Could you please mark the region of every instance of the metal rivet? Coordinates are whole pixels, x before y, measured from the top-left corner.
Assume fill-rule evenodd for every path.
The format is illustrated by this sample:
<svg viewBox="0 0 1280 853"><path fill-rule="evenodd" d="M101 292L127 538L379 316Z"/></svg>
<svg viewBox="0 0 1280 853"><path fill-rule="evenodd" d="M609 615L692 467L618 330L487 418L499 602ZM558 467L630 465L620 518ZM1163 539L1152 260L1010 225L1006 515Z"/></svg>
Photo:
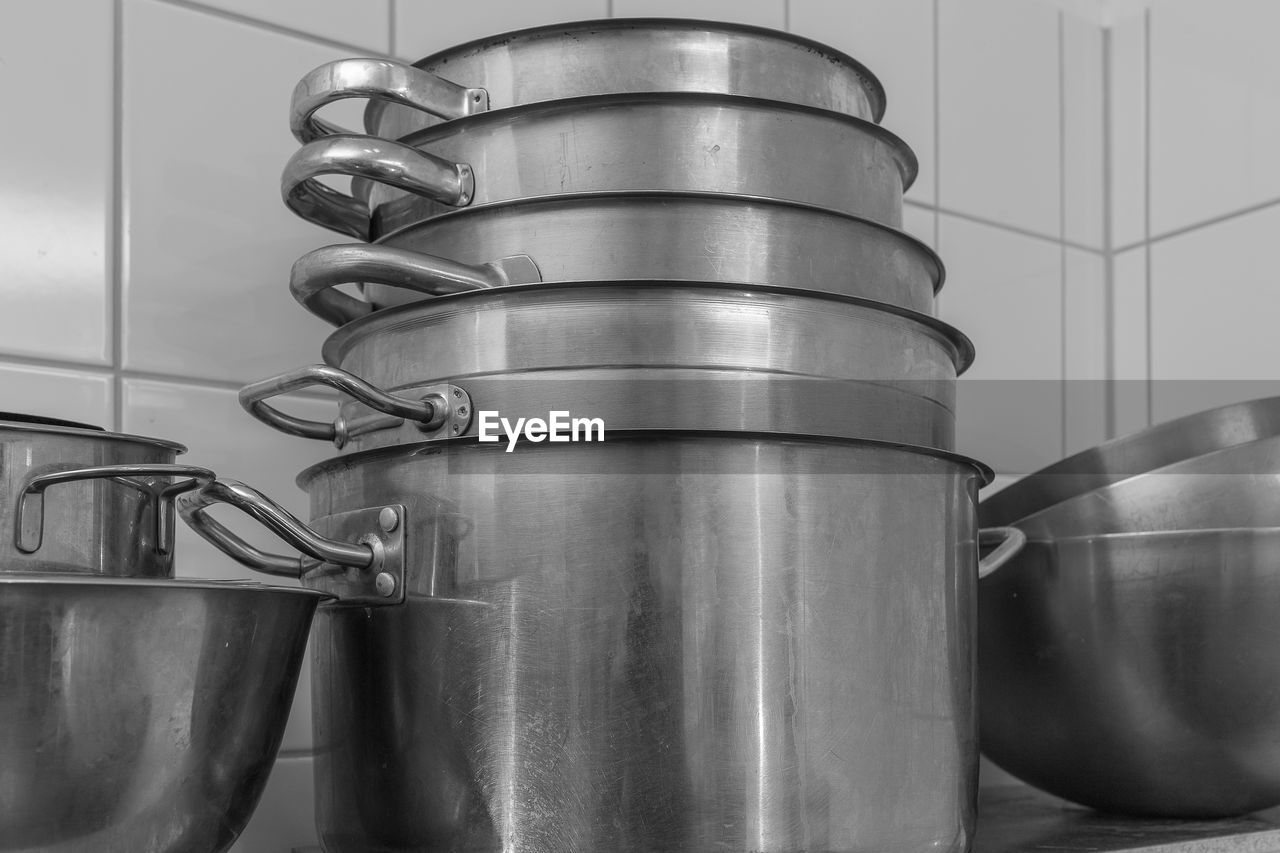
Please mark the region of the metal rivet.
<svg viewBox="0 0 1280 853"><path fill-rule="evenodd" d="M456 434L460 433L460 429L459 425L455 424L454 424L452 428L452 433Z"/></svg>
<svg viewBox="0 0 1280 853"><path fill-rule="evenodd" d="M468 413L468 408L464 405L458 407L457 412L458 416L462 417L466 417Z"/></svg>
<svg viewBox="0 0 1280 853"><path fill-rule="evenodd" d="M378 520L380 528L385 532L389 533L395 530L399 523L399 517L397 511L392 507L383 507L379 512Z"/></svg>
<svg viewBox="0 0 1280 853"><path fill-rule="evenodd" d="M462 395L461 389L457 388L454 388L452 393L455 398L460 398Z"/></svg>
<svg viewBox="0 0 1280 853"><path fill-rule="evenodd" d="M395 593L396 583L395 579L390 573L384 572L380 572L375 579L375 587L378 594L384 597L388 597Z"/></svg>

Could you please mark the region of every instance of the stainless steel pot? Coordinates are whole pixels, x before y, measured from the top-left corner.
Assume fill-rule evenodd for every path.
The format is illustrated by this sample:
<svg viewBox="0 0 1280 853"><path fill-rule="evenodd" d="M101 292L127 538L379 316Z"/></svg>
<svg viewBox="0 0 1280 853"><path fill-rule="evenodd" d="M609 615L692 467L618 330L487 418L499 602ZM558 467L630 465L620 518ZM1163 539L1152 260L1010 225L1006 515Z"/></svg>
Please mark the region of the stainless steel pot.
<svg viewBox="0 0 1280 853"><path fill-rule="evenodd" d="M109 576L167 577L172 575L173 497L213 478L213 473L203 468L172 464L185 447L157 439L107 432L90 425L0 412L0 573L73 573Z"/></svg>
<svg viewBox="0 0 1280 853"><path fill-rule="evenodd" d="M479 434L482 411L498 412L504 417L546 417L551 410L604 419L607 429L679 428L764 430L874 439L949 449L953 446L955 378L972 360L972 345L962 334L932 318L864 300L775 288L633 282L581 282L507 287L456 294L376 312L335 331L324 347L325 366L308 368L247 386L240 399L254 417L291 434L334 441L346 449L365 449L438 437ZM380 276L374 265L311 265L314 275L295 278L295 296L327 317L368 309L368 304L331 288L354 277L402 285L413 280L412 269L395 263ZM265 403L275 395L321 383L344 393L340 417L333 424L295 419Z"/></svg>
<svg viewBox="0 0 1280 853"><path fill-rule="evenodd" d="M1002 768L1051 793L1108 812L1166 818L1207 818L1241 814L1280 804L1280 636L1275 615L1280 608L1280 528L1143 533L1028 542L1015 561L979 584L978 649L982 750Z"/></svg>
<svg viewBox="0 0 1280 853"><path fill-rule="evenodd" d="M880 121L886 102L882 86L862 64L828 46L779 31L725 23L693 20L632 18L567 23L512 32L467 43L431 55L412 66L382 59L345 59L319 66L300 81L293 94L290 125L300 142L341 131L314 116L323 105L347 98L371 98L364 125L370 134L399 139L440 119L451 119L493 109L583 96L628 93L689 92L739 95L800 104Z"/></svg>
<svg viewBox="0 0 1280 853"><path fill-rule="evenodd" d="M240 484L218 483L180 498L184 515L196 529L252 567L295 573L315 563L256 553L204 514L206 506L223 500L251 513L325 565L306 571L306 581L353 606L328 609L317 622L313 646L318 820L322 841L331 853L441 849L538 853L613 850L901 851L966 849L972 834L976 777L972 631L977 560L976 489L990 474L978 464L951 455L872 443L792 436L660 431L616 436L594 445L521 444L514 453L472 440L427 443L340 457L301 474L322 539Z"/></svg>
<svg viewBox="0 0 1280 853"><path fill-rule="evenodd" d="M916 158L900 139L872 123L836 113L745 98L678 93L573 99L462 118L418 132L400 142L355 135L330 135L303 145L290 160L281 179L284 202L303 218L361 240L371 237L370 214L386 204L400 205L389 216L406 223L428 219L456 207L568 194L623 191L716 192L794 201L829 208L896 227L901 225L902 194L916 176ZM365 179L360 199L334 190L317 180L323 175L346 175Z"/></svg>
<svg viewBox="0 0 1280 853"><path fill-rule="evenodd" d="M1280 435L1225 448L1150 471L1068 499L1017 521L1017 526L1036 538L1062 538L1104 534L1231 527L1268 527L1280 524L1280 491L1276 484L1280 468Z"/></svg>
<svg viewBox="0 0 1280 853"><path fill-rule="evenodd" d="M1113 440L1062 460L1023 478L982 501L979 512L985 524L1010 524L1068 499L1159 468L1230 447L1280 435L1280 396L1233 404L1175 419Z"/></svg>
<svg viewBox="0 0 1280 853"><path fill-rule="evenodd" d="M383 245L438 258L442 291L525 281L630 280L705 281L773 285L866 298L930 314L945 275L942 263L930 248L901 231L844 214L791 203L713 194L624 193L579 195L493 205L450 213L401 228L386 204L375 219L374 231ZM374 308L422 299L421 295L370 283L363 291ZM342 263L324 250L303 262L309 277L322 264ZM530 257L519 273L502 269L504 259L515 256ZM433 257L420 257L414 262L423 277L430 275ZM470 281L460 282L458 266L469 267ZM341 323L351 317L329 318Z"/></svg>
<svg viewBox="0 0 1280 853"><path fill-rule="evenodd" d="M247 822L264 787L282 737L315 607L325 597L311 590L264 587L258 584L57 576L7 575L0 577L0 852L13 853L214 853L228 849Z"/></svg>

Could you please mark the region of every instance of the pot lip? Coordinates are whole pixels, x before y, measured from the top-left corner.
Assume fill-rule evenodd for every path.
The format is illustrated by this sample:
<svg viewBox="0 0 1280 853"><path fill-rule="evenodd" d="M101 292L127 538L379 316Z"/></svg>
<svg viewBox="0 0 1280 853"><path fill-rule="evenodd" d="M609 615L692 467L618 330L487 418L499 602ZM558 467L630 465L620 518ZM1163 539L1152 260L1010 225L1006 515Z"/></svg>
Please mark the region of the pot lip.
<svg viewBox="0 0 1280 853"><path fill-rule="evenodd" d="M236 594L247 594L253 592L281 593L319 599L332 599L333 595L304 587L289 587L263 583L253 580L230 580L187 578L158 578L122 577L69 573L0 573L0 586L13 586L119 588L143 588L226 591Z"/></svg>
<svg viewBox="0 0 1280 853"><path fill-rule="evenodd" d="M12 420L5 416L12 414L20 418L35 417L14 413L0 413L0 442L4 442L3 433L22 433L56 435L111 442L122 442L146 445L155 448L181 454L186 452L186 446L170 440L110 431L100 427L56 418L41 418L37 420Z"/></svg>
<svg viewBox="0 0 1280 853"><path fill-rule="evenodd" d="M995 478L991 467L977 460L952 451L903 443L861 438L841 438L800 433L759 431L680 429L620 429L608 431L605 441L659 441L677 438L701 440L732 439L761 440L806 444L863 446L893 450L936 458L970 468L979 476L979 488L988 484ZM480 445L479 436L464 436L374 448L329 458L303 469L294 480L303 491L309 491L307 484L330 469L357 464L376 456L415 455L420 451L436 449L445 450L457 446ZM504 453L506 448L499 442L491 448Z"/></svg>
<svg viewBox="0 0 1280 853"><path fill-rule="evenodd" d="M495 309L495 297L550 299L556 294L568 291L602 292L611 289L669 289L685 292L714 291L733 291L745 297L761 294L775 299L779 297L851 305L903 318L924 327L951 346L957 378L963 375L973 363L976 354L972 341L957 328L935 317L898 306L861 297L811 291L797 288L727 282L685 281L669 279L632 280L550 282L510 285L459 292L377 310L343 325L329 335L322 346L322 359L329 365L340 366L345 352L356 338L363 338L370 333L367 329L396 322L414 313L447 310L473 302L486 309Z"/></svg>
<svg viewBox="0 0 1280 853"><path fill-rule="evenodd" d="M1221 527L1191 528L1104 533L1056 537L1040 534L1027 536L1027 544L1052 545L1064 544L1077 545L1092 543L1116 543L1126 541L1149 541L1222 538L1243 539L1280 537L1280 526L1262 527ZM1014 522L1013 527L1019 526Z"/></svg>
<svg viewBox="0 0 1280 853"><path fill-rule="evenodd" d="M656 17L592 19L524 28L470 40L435 52L412 63L415 67L426 69L443 62L455 61L463 55L477 52L485 48L500 48L513 41L534 39L557 34L576 35L586 30L658 29L741 34L789 43L806 49L826 59L847 67L860 81L872 106L873 120L882 121L887 105L887 96L883 84L867 66L850 55L822 42L776 29L746 24L695 19ZM371 125L386 106L373 100L369 111Z"/></svg>
<svg viewBox="0 0 1280 853"><path fill-rule="evenodd" d="M796 103L773 101L752 96L699 92L627 92L602 95L585 95L513 106L464 116L420 129L398 140L402 144L414 147L428 146L442 139L449 139L490 126L508 126L524 132L534 118L567 114L574 117L593 116L602 109L641 106L686 106L735 108L742 111L807 115L823 121L850 126L892 149L898 169L904 193L911 188L919 174L919 158L904 139L876 122L852 115Z"/></svg>
<svg viewBox="0 0 1280 853"><path fill-rule="evenodd" d="M1280 396L1270 396L1236 402L1193 413L1159 423L1115 438L1073 454L1020 478L982 502L987 515L997 514L990 523L1016 525L1022 520L1070 499L1124 480L1156 472L1160 469L1214 453L1274 437L1280 434L1274 429L1244 441L1225 442L1196 454L1165 462L1159 466L1121 476L1109 483L1100 483L1048 504L1038 505L1030 513L1016 507L1026 502L1027 492L1034 490L1037 483L1047 478L1062 477L1107 477L1109 472L1101 467L1101 457L1122 452L1130 448L1145 448L1157 443L1165 436L1189 434L1212 434L1213 422L1236 413L1275 412L1269 417L1280 417ZM1250 421L1266 420L1251 416ZM1017 518L1009 517L1016 512Z"/></svg>
<svg viewBox="0 0 1280 853"><path fill-rule="evenodd" d="M720 204L732 210L748 206L781 209L792 209L846 221L886 234L889 238L901 241L920 254L932 268L933 292L938 295L946 281L946 267L938 253L921 239L902 229L862 216L807 202L754 195L699 191L653 190L616 190L612 191L567 193L501 200L478 206L452 209L418 222L412 222L386 232L375 232L375 243L385 244L418 230L428 230L437 223L453 226L458 219L464 227L470 220L487 214L498 216L512 208L518 213L537 208L563 206L572 208L597 203L646 201L666 203L678 203L685 200L707 204Z"/></svg>

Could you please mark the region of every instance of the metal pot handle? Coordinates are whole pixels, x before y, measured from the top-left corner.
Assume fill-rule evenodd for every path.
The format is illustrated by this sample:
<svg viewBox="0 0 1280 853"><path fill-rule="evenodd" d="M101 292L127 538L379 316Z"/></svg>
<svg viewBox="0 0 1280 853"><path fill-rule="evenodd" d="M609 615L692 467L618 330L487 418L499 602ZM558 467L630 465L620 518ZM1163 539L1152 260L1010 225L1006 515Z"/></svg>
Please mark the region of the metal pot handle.
<svg viewBox="0 0 1280 853"><path fill-rule="evenodd" d="M293 135L303 143L326 136L351 132L315 117L316 112L327 105L347 98L365 98L393 103L420 110L443 119L448 120L487 111L490 97L485 89L462 86L410 65L392 60L365 58L350 58L326 63L311 71L299 81L293 93L290 114L290 125Z"/></svg>
<svg viewBox="0 0 1280 853"><path fill-rule="evenodd" d="M178 511L189 526L200 536L236 561L252 569L268 574L297 578L313 565L307 558L324 563L364 570L376 569L384 557L377 544L350 543L323 537L266 496L239 481L215 478L197 490L188 492L178 498ZM285 556L266 553L247 542L207 514L208 508L216 504L227 504L253 518L285 542L301 552L303 556Z"/></svg>
<svg viewBox="0 0 1280 853"><path fill-rule="evenodd" d="M474 196L475 180L471 167L466 164L454 163L404 144L369 136L339 134L319 138L302 146L289 160L282 175L281 190L284 203L302 218L327 228L359 239L368 240L371 233L371 213L368 203L322 184L316 179L324 175L343 175L375 181L453 206L467 206Z"/></svg>
<svg viewBox="0 0 1280 853"><path fill-rule="evenodd" d="M317 421L292 416L266 404L266 400L279 395L318 385L335 388L380 414L413 422L430 438L446 435L459 435L468 427L473 411L469 395L461 388L451 385L430 386L419 400L393 395L342 369L326 365L312 365L246 385L240 392L239 400L243 408L256 419L282 432L299 437L332 441L339 449L357 432L340 417L331 422Z"/></svg>
<svg viewBox="0 0 1280 853"><path fill-rule="evenodd" d="M526 255L515 255L484 264L473 265L399 248L381 245L348 244L324 247L305 254L294 263L291 274L290 289L295 299L315 315L335 325L342 325L372 312L375 308L370 303L333 289L342 284L368 282L400 288L431 296L515 284L540 282L541 275L534 261Z"/></svg>
<svg viewBox="0 0 1280 853"><path fill-rule="evenodd" d="M43 539L45 491L53 485L82 480L105 479L137 490L157 501L154 536L156 552L165 556L172 552L173 504L177 496L214 480L216 476L211 470L194 466L169 464L98 466L28 475L19 493L15 513L14 541L18 550L24 553L34 553L41 547ZM189 479L160 483L129 479L136 477L184 477Z"/></svg>
<svg viewBox="0 0 1280 853"><path fill-rule="evenodd" d="M1027 540L1024 532L1017 527L987 527L979 530L979 542L983 544L992 544L997 541L1000 542L994 550L979 560L978 578L985 578L999 569L1020 552L1025 545Z"/></svg>

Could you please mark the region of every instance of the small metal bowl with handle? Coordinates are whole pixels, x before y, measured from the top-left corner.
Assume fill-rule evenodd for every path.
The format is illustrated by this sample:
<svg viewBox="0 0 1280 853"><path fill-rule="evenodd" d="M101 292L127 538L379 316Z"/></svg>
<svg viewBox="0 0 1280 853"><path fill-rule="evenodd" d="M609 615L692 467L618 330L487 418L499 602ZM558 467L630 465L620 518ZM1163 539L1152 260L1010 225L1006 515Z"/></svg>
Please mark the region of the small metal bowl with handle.
<svg viewBox="0 0 1280 853"><path fill-rule="evenodd" d="M805 105L879 122L885 108L884 89L867 68L849 56L821 43L775 30L729 23L682 19L621 18L556 24L491 36L439 51L411 65L387 59L354 58L325 63L303 77L294 89L289 126L301 142L343 131L315 115L326 105L349 98L370 99L364 124L368 133L396 139L437 122L510 107L576 97L628 93L690 92L737 95Z"/></svg>
<svg viewBox="0 0 1280 853"><path fill-rule="evenodd" d="M1014 775L1057 796L1112 813L1165 818L1216 818L1247 813L1280 804L1280 553L1280 529L1273 527L1128 533L1047 540L1032 537L1010 564L978 585L978 671L981 748L991 760Z"/></svg>
<svg viewBox="0 0 1280 853"><path fill-rule="evenodd" d="M173 463L185 447L163 440L109 432L85 424L16 414L0 414L0 459L5 475L0 495L0 576L9 573L53 573L164 578L173 574L174 496L213 480L214 473L204 468Z"/></svg>

